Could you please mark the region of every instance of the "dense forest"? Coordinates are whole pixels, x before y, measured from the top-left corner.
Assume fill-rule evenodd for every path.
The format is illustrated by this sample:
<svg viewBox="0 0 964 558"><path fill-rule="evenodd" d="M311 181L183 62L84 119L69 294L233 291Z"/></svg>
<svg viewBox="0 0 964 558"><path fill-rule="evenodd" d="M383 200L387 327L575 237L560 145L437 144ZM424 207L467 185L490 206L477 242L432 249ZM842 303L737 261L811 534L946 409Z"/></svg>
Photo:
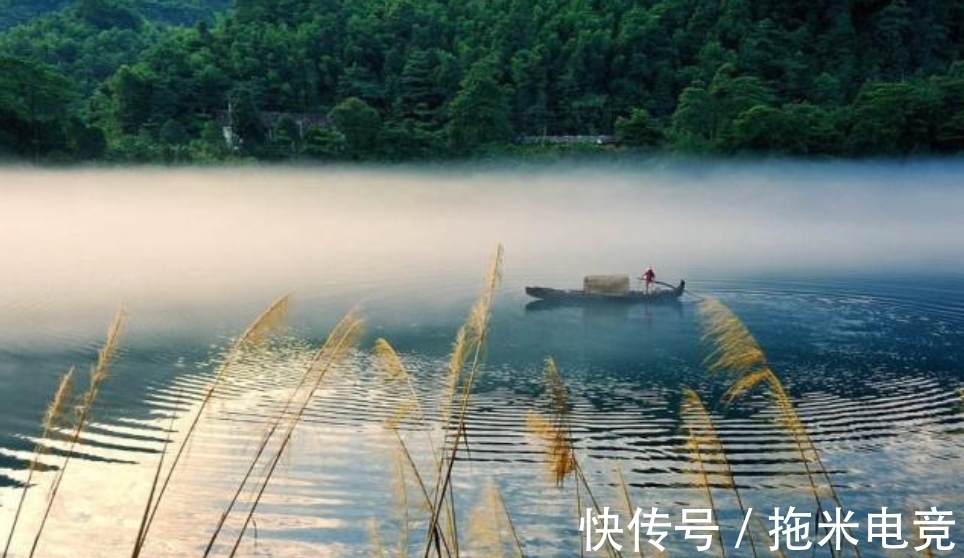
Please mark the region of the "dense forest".
<svg viewBox="0 0 964 558"><path fill-rule="evenodd" d="M964 1L842 0L365 0L59 0L0 2L0 156L43 161L101 160L190 162L252 157L260 159L385 160L437 158L538 148L546 143L589 140L592 150L652 149L717 154L770 153L799 156L883 156L955 153L964 149Z"/></svg>

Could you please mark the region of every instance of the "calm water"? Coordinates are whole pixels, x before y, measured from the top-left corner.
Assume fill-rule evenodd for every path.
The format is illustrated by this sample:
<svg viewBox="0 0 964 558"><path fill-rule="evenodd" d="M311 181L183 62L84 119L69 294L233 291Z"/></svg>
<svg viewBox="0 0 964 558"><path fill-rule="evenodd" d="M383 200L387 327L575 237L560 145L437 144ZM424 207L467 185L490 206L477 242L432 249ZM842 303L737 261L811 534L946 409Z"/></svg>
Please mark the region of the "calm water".
<svg viewBox="0 0 964 558"><path fill-rule="evenodd" d="M397 439L384 423L410 400L408 389L385 380L369 353L375 338L388 338L401 355L428 416L437 419L449 347L482 283L488 256L498 241L506 245L503 279L496 295L485 365L469 409L470 452L458 463L456 489L467 518L490 479L502 490L528 555L571 556L579 550L579 513L571 481L558 489L545 471L540 442L526 428L526 412L549 409L540 371L546 355L555 357L569 392L576 451L602 505L623 508L616 468L626 474L634 507L659 507L676 524L683 509L706 507L706 498L689 452L679 410L683 386L695 388L710 408L743 496L767 529L774 506L814 512L804 473L764 394L756 393L727 408L721 401L728 380L706 373L697 302L712 295L726 302L754 332L793 398L846 508L855 512L863 556L885 556L879 542L867 542L867 513L901 511L910 530L913 512L936 506L964 518L964 401L964 297L962 164L935 162L898 165L684 165L625 168L407 170L73 171L0 170L0 511L0 537L5 538L37 442L52 450L42 461L52 469L62 464L63 441L39 439L41 417L65 369L88 370L116 309L122 302L129 317L115 364L72 462L40 548L39 556L116 556L130 549L157 460L170 431L182 434L219 361L246 323L281 293L292 292L290 329L265 352L249 356L233 374L202 424L147 544L150 556L200 554L272 412L278 412L311 352L343 313L357 304L366 319L366 336L347 366L331 376L310 408L256 515L257 535L246 538L240 554L254 556L369 556L374 518L385 546L394 548L401 519ZM650 264L666 282L685 278L692 293L678 306L589 309L527 307L525 284L576 287L587 273L637 273ZM24 555L54 471L36 473L13 555ZM714 491L728 556L751 555L733 548L743 517L719 477ZM409 423L402 432L420 461L428 458L425 427ZM693 555L694 542L673 531L664 542L670 554ZM964 527L954 526L950 536L964 546ZM423 529L412 511L413 539Z"/></svg>

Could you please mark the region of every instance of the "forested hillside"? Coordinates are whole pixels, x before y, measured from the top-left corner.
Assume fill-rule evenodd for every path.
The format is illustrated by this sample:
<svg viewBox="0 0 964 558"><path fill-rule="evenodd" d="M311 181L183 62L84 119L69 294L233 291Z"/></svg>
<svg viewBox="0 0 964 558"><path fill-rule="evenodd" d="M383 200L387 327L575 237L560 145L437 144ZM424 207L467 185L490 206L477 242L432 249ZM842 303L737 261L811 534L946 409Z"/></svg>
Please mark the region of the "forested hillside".
<svg viewBox="0 0 964 558"><path fill-rule="evenodd" d="M152 19L168 23L191 24L200 20L213 21L213 13L229 8L233 0L140 0L132 3L136 5L141 13ZM77 4L77 0L0 0L0 31L5 31L14 26L28 22L40 16L54 12L73 4Z"/></svg>
<svg viewBox="0 0 964 558"><path fill-rule="evenodd" d="M502 149L523 137L614 135L619 145L718 154L755 152L851 156L957 153L964 148L964 1L838 0L785 1L709 0L236 0L231 11L184 26L170 26L149 9L163 4L212 8L217 2L135 2L119 0L82 0L0 36L0 150L27 157L192 161L233 157L350 159L442 157Z"/></svg>

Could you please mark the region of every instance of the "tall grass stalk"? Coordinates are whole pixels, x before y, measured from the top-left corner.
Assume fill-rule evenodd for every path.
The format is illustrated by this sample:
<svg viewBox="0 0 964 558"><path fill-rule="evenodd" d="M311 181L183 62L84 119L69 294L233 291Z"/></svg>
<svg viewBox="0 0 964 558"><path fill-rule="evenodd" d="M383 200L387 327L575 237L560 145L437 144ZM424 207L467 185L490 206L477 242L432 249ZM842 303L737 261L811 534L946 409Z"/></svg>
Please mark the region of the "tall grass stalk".
<svg viewBox="0 0 964 558"><path fill-rule="evenodd" d="M561 487L567 477L574 473L577 467L572 440L569 410L565 387L554 360L548 356L544 363L543 375L551 400L551 416L548 418L531 410L526 417L527 426L530 432L543 440L549 468L556 486Z"/></svg>
<svg viewBox="0 0 964 558"><path fill-rule="evenodd" d="M428 491L421 473L400 431L400 426L408 417L411 412L415 411L415 421L423 427L427 426L427 417L411 376L398 354L389 342L382 337L375 341L373 350L377 365L383 372L388 382L394 384L403 383L408 394L408 401L403 402L386 422L386 426L394 432L399 446L399 456L397 460L397 484L400 488L403 507L402 529L399 535L399 557L408 555L410 536L409 527L409 503L407 494L405 470L410 469L418 486L422 499L422 504L426 510L432 510L433 500ZM435 471L440 469L440 459L434 439L430 431L426 430L426 438ZM451 536L442 538L442 544L447 555L451 555L453 551L449 543ZM446 516L448 522L453 521L453 516L447 509Z"/></svg>
<svg viewBox="0 0 964 558"><path fill-rule="evenodd" d="M630 494L629 487L623 472L621 465L617 461L616 470L618 483L625 507L624 510L626 517L634 517L634 508ZM646 555L643 549L644 545L640 545L636 554L642 558Z"/></svg>
<svg viewBox="0 0 964 558"><path fill-rule="evenodd" d="M385 558L386 555L384 546L382 543L377 522L373 517L369 522L369 530L372 542L372 558Z"/></svg>
<svg viewBox="0 0 964 558"><path fill-rule="evenodd" d="M732 490L736 498L743 517L748 514L723 446L710 415L698 394L688 387L684 387L681 414L688 432L688 442L700 469L702 483L706 490L710 505L717 517L718 511L714 504L709 474L706 468L707 459L704 459L704 454L722 466L722 471L715 473L722 477L724 486ZM747 532L753 556L757 556L757 550L751 533ZM722 532L716 532L725 557L725 546L722 541Z"/></svg>
<svg viewBox="0 0 964 558"><path fill-rule="evenodd" d="M91 370L87 389L81 397L78 408L76 422L69 439L70 443L67 453L52 485L47 504L36 532L29 555L32 558L35 554L59 491L62 482L81 435L88 421L91 410L99 393L102 384L109 374L110 365L116 353L120 333L125 320L125 313L122 307L116 314L108 333L104 344L98 352L98 358ZM65 393L69 393L62 380L58 393L63 388Z"/></svg>
<svg viewBox="0 0 964 558"><path fill-rule="evenodd" d="M285 423L285 419L289 417L291 410L295 405L299 395L303 398L311 396L304 393L305 387L311 384L314 379L313 374L317 371L318 353L325 349L324 345L314 356L310 364L302 375L296 387L291 390L285 403L272 422L270 426L263 435L254 456L249 462L248 467L231 498L228 506L221 516L213 532L205 549L204 556L209 556L215 542L227 520L236 506L256 467L270 443L275 438L275 434ZM342 324L338 324L332 333L334 334ZM358 318L352 313L352 318Z"/></svg>
<svg viewBox="0 0 964 558"><path fill-rule="evenodd" d="M43 429L40 441L35 445L34 454L29 467L28 475L23 487L3 551L3 558L7 558L28 491L32 483L34 474L40 466L40 459L46 452L47 445L44 443L62 420L66 407L72 396L73 386L73 375L74 369L72 366L62 377L55 394L45 413L42 425Z"/></svg>
<svg viewBox="0 0 964 558"><path fill-rule="evenodd" d="M460 442L464 440L466 444L465 425L467 410L475 379L479 371L488 330L492 300L501 276L503 249L500 243L493 255L481 295L473 306L465 323L458 331L450 359L447 382L449 394L443 412L445 436L437 469L436 480L423 558L428 558L433 548L439 558L442 554L441 538L446 537L455 557L459 555L458 546L457 522L455 516L454 495L451 489L452 473ZM459 385L463 388L458 399L458 413L454 419L456 423L454 434L449 436L452 419L451 415ZM447 510L449 532L443 535L439 528L442 509Z"/></svg>
<svg viewBox="0 0 964 558"><path fill-rule="evenodd" d="M730 402L758 386L763 385L778 412L778 420L789 433L800 458L817 508L816 518L822 516L821 484L827 488L836 507L844 508L822 459L805 426L801 420L789 395L770 364L762 348L745 324L723 303L714 299L707 299L699 304L703 319L704 339L712 342L714 349L704 362L710 371L731 373L735 378L725 397ZM862 556L856 544L852 549L857 557ZM831 554L837 556L835 549L830 546ZM823 483L818 483L818 477L822 477ZM816 465L816 471L811 464L812 460Z"/></svg>
<svg viewBox="0 0 964 558"><path fill-rule="evenodd" d="M323 345L315 354L305 373L310 379L307 392L294 413L287 418L279 416L278 421L281 428L281 421L285 421L279 446L271 458L265 473L256 489L256 494L248 510L229 555L234 557L279 463L291 441L295 430L318 389L330 370L335 366L356 346L362 331L363 322L354 309L348 313L334 328ZM229 503L229 509L236 504L236 498Z"/></svg>
<svg viewBox="0 0 964 558"><path fill-rule="evenodd" d="M139 556L167 489L178 465L196 430L201 418L227 374L249 348L261 342L285 323L291 295L285 294L277 299L251 322L229 350L208 387L197 410L159 487L156 478L150 491L151 497L147 500L145 509L132 553L132 558ZM163 461L164 454L160 457Z"/></svg>
<svg viewBox="0 0 964 558"><path fill-rule="evenodd" d="M408 447L398 430L394 430L396 435L401 453L408 468L412 473L420 490L424 507L431 517L434 510L434 501L429 492L423 476ZM439 536L439 542L448 557L453 555L453 550L449 545L449 538ZM437 465L435 471L439 470Z"/></svg>
<svg viewBox="0 0 964 558"><path fill-rule="evenodd" d="M492 483L492 488L496 506L500 511L501 516L512 539L512 545L513 553L516 558L523 558L524 554L521 542L515 525L501 492L496 484Z"/></svg>
<svg viewBox="0 0 964 558"><path fill-rule="evenodd" d="M178 414L183 394L182 390L178 390L173 409L172 409L169 423L161 453L157 464L149 493L139 526L138 538L131 555L136 558L142 550L143 539L141 537L141 530L145 527L151 508L150 504L153 500L158 487L160 479L171 442L171 436L174 429L174 424Z"/></svg>
<svg viewBox="0 0 964 558"><path fill-rule="evenodd" d="M389 382L404 384L410 398L409 404L403 406L388 422L389 427L395 430L408 415L411 410L416 411L416 421L424 425L426 416L410 374L392 345L383 338L379 338L375 341L373 350L377 364L384 373ZM435 453L433 444L433 454Z"/></svg>
<svg viewBox="0 0 964 558"><path fill-rule="evenodd" d="M601 514L605 511L600 505L583 470L576 457L571 430L570 411L566 387L554 359L548 356L544 363L544 381L550 396L552 417L548 418L534 411L528 413L526 419L528 429L544 441L544 447L547 457L547 464L557 486L561 488L567 476L575 476L576 510L582 516L583 491L597 513ZM619 551L607 544L606 549L611 558L622 556ZM583 547L580 543L580 556L583 556Z"/></svg>
<svg viewBox="0 0 964 558"><path fill-rule="evenodd" d="M469 534L473 543L473 554L490 558L502 558L506 556L506 546L510 549L509 555L515 558L523 558L524 554L513 522L497 485L490 480L483 489L479 503L472 511Z"/></svg>
<svg viewBox="0 0 964 558"><path fill-rule="evenodd" d="M409 552L410 538L410 524L408 490L407 482L405 457L399 452L395 460L395 470L396 480L395 491L401 516L399 530L397 558L407 558ZM426 501L428 500L426 492Z"/></svg>

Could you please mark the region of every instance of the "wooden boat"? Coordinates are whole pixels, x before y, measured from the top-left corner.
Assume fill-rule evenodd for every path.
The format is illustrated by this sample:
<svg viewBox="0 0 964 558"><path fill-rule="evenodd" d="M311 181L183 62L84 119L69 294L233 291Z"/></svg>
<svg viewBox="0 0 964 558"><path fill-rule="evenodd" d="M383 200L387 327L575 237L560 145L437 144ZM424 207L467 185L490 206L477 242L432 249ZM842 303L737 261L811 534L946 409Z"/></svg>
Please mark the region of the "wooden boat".
<svg viewBox="0 0 964 558"><path fill-rule="evenodd" d="M623 304L650 303L660 303L677 302L685 290L685 281L681 280L679 284L675 286L660 282L655 283L667 287L646 292L637 290L630 290L626 292L614 293L586 292L586 290L562 289L534 286L525 287L526 294L537 299L562 303L582 304L589 303L619 303Z"/></svg>

